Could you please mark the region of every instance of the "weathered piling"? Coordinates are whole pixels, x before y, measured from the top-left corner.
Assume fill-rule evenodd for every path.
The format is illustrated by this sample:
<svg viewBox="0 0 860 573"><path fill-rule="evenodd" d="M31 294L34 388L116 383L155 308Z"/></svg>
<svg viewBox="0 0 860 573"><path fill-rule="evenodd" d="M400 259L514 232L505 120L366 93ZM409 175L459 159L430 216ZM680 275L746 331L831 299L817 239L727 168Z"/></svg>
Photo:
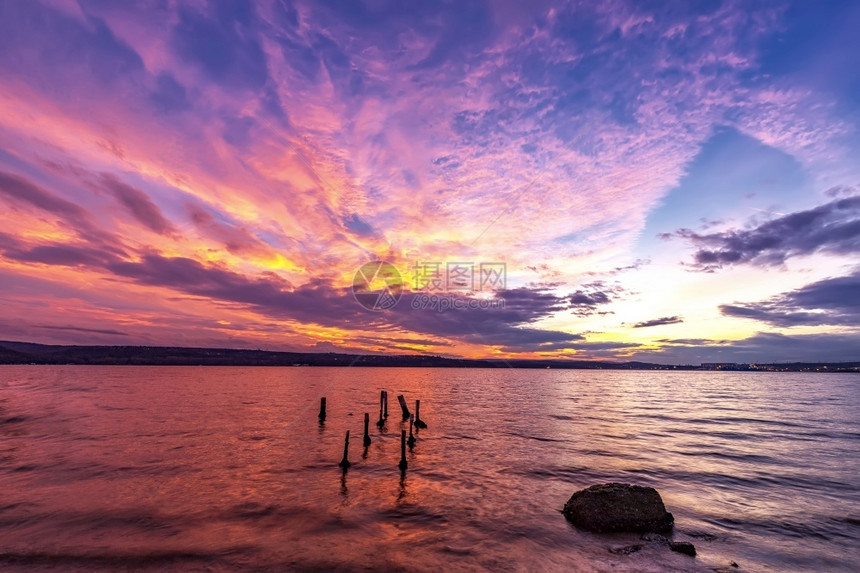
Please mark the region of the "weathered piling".
<svg viewBox="0 0 860 573"><path fill-rule="evenodd" d="M416 400L416 408L415 419L414 423L416 428L423 429L427 429L427 424L420 419L420 400Z"/></svg>
<svg viewBox="0 0 860 573"><path fill-rule="evenodd" d="M320 408L319 415L318 415L320 423L324 422L326 418L326 399L327 398L323 397L320 400Z"/></svg>
<svg viewBox="0 0 860 573"><path fill-rule="evenodd" d="M351 465L348 459L348 451L350 431L347 429L345 437L343 458L339 464L338 464L341 468L346 469Z"/></svg>
<svg viewBox="0 0 860 573"><path fill-rule="evenodd" d="M383 418L387 419L388 417L388 395L387 391L383 391Z"/></svg>
<svg viewBox="0 0 860 573"><path fill-rule="evenodd" d="M408 447L409 446L410 450L415 446L416 440L413 434L413 430L414 416L410 415L409 436L407 442Z"/></svg>
<svg viewBox="0 0 860 573"><path fill-rule="evenodd" d="M364 413L364 431L363 444L365 448L371 444L371 440L369 434L369 413Z"/></svg>
<svg viewBox="0 0 860 573"><path fill-rule="evenodd" d="M384 416L385 391L384 390L380 392L379 411L379 418L376 424L381 429L385 423Z"/></svg>
<svg viewBox="0 0 860 573"><path fill-rule="evenodd" d="M410 413L407 406L405 399L403 395L398 395L398 401L400 405L402 411L403 421L409 420Z"/></svg>
<svg viewBox="0 0 860 573"><path fill-rule="evenodd" d="M401 471L405 471L407 469L406 452L406 430L401 430L401 459L399 463L399 467Z"/></svg>

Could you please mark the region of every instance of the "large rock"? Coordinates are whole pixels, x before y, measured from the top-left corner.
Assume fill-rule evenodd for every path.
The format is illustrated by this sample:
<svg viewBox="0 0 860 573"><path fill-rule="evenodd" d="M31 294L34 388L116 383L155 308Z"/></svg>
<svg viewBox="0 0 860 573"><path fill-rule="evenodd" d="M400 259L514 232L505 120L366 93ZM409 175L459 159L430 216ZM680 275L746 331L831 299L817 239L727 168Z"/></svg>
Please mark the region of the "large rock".
<svg viewBox="0 0 860 573"><path fill-rule="evenodd" d="M616 483L611 483L592 486L574 493L563 508L563 513L567 519L577 526L590 531L605 533L614 532L656 532L661 533L670 531L674 521L672 514L667 512L659 494L654 488Z"/></svg>

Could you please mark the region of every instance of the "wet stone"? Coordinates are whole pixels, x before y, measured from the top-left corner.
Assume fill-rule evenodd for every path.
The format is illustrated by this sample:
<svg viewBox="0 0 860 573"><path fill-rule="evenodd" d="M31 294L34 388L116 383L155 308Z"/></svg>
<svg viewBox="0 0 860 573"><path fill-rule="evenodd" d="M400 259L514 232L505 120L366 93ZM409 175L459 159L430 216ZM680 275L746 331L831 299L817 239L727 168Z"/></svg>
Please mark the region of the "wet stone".
<svg viewBox="0 0 860 573"><path fill-rule="evenodd" d="M563 508L563 513L568 520L578 527L590 531L602 533L627 532L646 533L650 532L665 533L671 531L674 520L672 514L667 512L659 494L654 488L618 483L608 483L589 487L573 494Z"/></svg>

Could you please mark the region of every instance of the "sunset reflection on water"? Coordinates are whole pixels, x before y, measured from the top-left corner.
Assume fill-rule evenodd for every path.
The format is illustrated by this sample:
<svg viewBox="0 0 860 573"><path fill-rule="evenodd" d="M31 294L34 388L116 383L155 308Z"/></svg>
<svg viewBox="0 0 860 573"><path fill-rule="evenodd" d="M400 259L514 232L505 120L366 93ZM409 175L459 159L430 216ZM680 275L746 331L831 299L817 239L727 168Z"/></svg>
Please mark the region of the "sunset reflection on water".
<svg viewBox="0 0 860 573"><path fill-rule="evenodd" d="M845 569L856 563L858 483L855 375L527 370L129 367L77 367L3 367L0 372L4 506L0 508L1 562L10 567L56 566L63 569L126 568L193 570L280 569L537 570L697 570L737 562L751 570ZM558 511L574 490L610 480L655 486L676 518L675 539L694 541L700 555L694 560L652 544L631 555L615 555L607 549L639 542L638 536L594 536L570 527ZM407 452L408 470L398 470L401 427L396 395L404 394L411 410L419 398L428 429L415 429L417 445ZM377 417L379 391L389 390L389 418L382 430L370 424L371 446L362 448L363 413ZM349 471L338 468L346 429L351 431ZM316 419L319 397L326 395L329 413L323 425Z"/></svg>

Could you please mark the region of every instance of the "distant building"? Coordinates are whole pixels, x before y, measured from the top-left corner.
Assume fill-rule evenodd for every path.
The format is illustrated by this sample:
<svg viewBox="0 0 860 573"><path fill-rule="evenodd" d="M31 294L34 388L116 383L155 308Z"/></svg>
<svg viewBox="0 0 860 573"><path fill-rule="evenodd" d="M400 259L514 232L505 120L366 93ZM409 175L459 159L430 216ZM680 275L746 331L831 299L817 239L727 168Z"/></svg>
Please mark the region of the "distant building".
<svg viewBox="0 0 860 573"><path fill-rule="evenodd" d="M701 363L701 368L707 370L730 370L747 369L748 365L744 364L732 363Z"/></svg>

